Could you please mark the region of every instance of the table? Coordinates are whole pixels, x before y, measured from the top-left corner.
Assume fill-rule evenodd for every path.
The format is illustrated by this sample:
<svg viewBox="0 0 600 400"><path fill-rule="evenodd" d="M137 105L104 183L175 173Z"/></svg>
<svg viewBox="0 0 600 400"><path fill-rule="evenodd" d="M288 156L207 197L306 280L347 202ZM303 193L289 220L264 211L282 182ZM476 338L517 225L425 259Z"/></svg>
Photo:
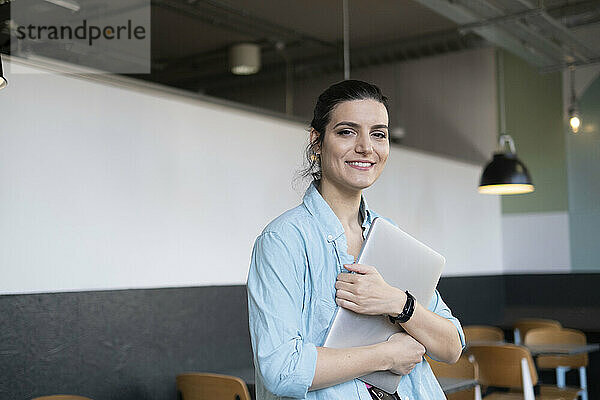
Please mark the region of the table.
<svg viewBox="0 0 600 400"><path fill-rule="evenodd" d="M559 344L537 345L525 345L530 351L533 356L548 355L572 355L592 352L600 350L600 344L594 343L590 344L581 345L575 344Z"/></svg>
<svg viewBox="0 0 600 400"><path fill-rule="evenodd" d="M532 356L549 355L572 355L592 352L600 350L600 344L596 343L587 343L583 345L577 344L555 344L533 345L528 345L520 344L525 347L531 352ZM514 344L509 342L497 341L475 341L467 344L465 351L467 351L469 346L486 345L495 345Z"/></svg>
<svg viewBox="0 0 600 400"><path fill-rule="evenodd" d="M441 377L437 377L438 381L443 390L446 395L460 391L470 389L478 385L477 380L473 379L464 379Z"/></svg>
<svg viewBox="0 0 600 400"><path fill-rule="evenodd" d="M528 345L526 346L533 356L566 356L592 352L600 350L600 344L595 343L589 344L583 344L585 345L575 344L559 344L537 345ZM556 380L558 388L564 388L566 385L566 372L571 368L564 366L558 366L556 369ZM580 379L580 385L582 389L581 396L583 400L588 400L586 377L586 367L579 367Z"/></svg>

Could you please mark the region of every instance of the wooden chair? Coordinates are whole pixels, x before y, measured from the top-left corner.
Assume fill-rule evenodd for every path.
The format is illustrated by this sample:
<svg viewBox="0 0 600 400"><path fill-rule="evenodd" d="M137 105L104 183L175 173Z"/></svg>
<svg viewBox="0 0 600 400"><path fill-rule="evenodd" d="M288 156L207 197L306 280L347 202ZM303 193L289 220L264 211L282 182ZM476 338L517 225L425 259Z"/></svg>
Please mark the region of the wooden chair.
<svg viewBox="0 0 600 400"><path fill-rule="evenodd" d="M470 346L468 352L473 355L479 366L479 381L482 386L502 387L512 389L518 389L520 392L495 392L485 396L483 400L515 400L519 399L530 400L572 400L576 397L566 397L562 394L552 394L535 396L533 387L538 381L538 376L530 352L524 347L512 344L502 345L476 345Z"/></svg>
<svg viewBox="0 0 600 400"><path fill-rule="evenodd" d="M556 329L560 329L563 327L559 321L547 319L535 318L526 318L524 319L520 319L513 325L514 331L514 344L520 344L529 330L534 329L541 328Z"/></svg>
<svg viewBox="0 0 600 400"><path fill-rule="evenodd" d="M468 326L464 326L463 329L465 337L467 343L476 342L502 342L505 340L504 333L500 328L494 326L484 325L472 325Z"/></svg>
<svg viewBox="0 0 600 400"><path fill-rule="evenodd" d="M557 387L545 385L541 386L541 393L549 393L557 391L568 391L571 393L581 394L582 400L588 400L587 387L586 368L588 364L588 353L574 355L538 356L536 362L539 369L556 369ZM585 345L587 341L585 334L580 331L572 329L552 329L538 328L529 330L523 341L527 345L559 344L580 344ZM572 368L579 369L580 388L566 388L566 372Z"/></svg>
<svg viewBox="0 0 600 400"><path fill-rule="evenodd" d="M209 373L187 373L176 376L176 383L177 389L181 394L183 400L250 400L251 398L246 384L242 379L232 376Z"/></svg>
<svg viewBox="0 0 600 400"><path fill-rule="evenodd" d="M449 364L433 360L427 356L426 357L427 361L430 365L435 376L438 377L465 379L473 379L478 380L479 375L478 366L473 356L462 354L458 361L454 364ZM448 400L481 400L481 389L479 385L470 389L448 394L447 397Z"/></svg>
<svg viewBox="0 0 600 400"><path fill-rule="evenodd" d="M50 396L45 396L37 397L31 400L93 400L87 397L75 395L48 395Z"/></svg>

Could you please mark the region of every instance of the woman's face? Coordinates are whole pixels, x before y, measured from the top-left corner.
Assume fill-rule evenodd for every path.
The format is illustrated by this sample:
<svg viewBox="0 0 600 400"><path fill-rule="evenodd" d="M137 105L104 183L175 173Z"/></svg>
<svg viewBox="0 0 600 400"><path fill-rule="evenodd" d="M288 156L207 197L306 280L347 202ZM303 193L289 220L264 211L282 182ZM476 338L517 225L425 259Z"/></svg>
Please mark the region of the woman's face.
<svg viewBox="0 0 600 400"><path fill-rule="evenodd" d="M322 180L344 190L361 190L370 186L377 180L383 170L389 154L388 125L388 114L384 104L371 99L347 101L339 104L332 111L330 121L325 131L321 149L317 149L321 154ZM311 140L316 139L317 133L314 129L311 133Z"/></svg>

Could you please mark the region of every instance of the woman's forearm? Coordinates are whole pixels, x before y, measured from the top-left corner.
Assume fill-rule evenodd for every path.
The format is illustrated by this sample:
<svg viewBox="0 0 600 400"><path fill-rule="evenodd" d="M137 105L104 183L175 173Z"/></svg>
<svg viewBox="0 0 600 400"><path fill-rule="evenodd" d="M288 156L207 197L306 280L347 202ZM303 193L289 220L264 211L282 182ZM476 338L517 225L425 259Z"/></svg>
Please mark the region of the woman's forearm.
<svg viewBox="0 0 600 400"><path fill-rule="evenodd" d="M338 349L331 348L317 347L317 361L315 373L312 384L309 390L316 390L342 383L367 374L377 371L386 370L390 368L387 355L381 343L376 345Z"/></svg>
<svg viewBox="0 0 600 400"><path fill-rule="evenodd" d="M437 360L449 363L453 363L457 361L462 351L462 346L458 332L455 326L449 320L438 315L428 310L421 305L417 303L413 314L408 322L401 324L405 331L417 340L427 349L427 353Z"/></svg>
<svg viewBox="0 0 600 400"><path fill-rule="evenodd" d="M336 349L317 347L317 364L312 384L309 390L319 389L335 385L377 371L388 370L399 375L408 375L417 364L421 362L426 348L407 333L396 333L385 342L369 346L340 349Z"/></svg>

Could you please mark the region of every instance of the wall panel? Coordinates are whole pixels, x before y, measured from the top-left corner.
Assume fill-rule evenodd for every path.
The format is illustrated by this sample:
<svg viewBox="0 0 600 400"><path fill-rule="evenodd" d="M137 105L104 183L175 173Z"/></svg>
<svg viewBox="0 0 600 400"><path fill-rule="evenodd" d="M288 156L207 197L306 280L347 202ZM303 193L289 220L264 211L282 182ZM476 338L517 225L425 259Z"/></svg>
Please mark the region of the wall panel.
<svg viewBox="0 0 600 400"><path fill-rule="evenodd" d="M134 90L67 75L46 73L27 65L11 63L10 87L0 95L3 118L0 134L0 259L0 293L15 293L238 284L245 283L253 241L269 220L299 203L305 187L292 188L293 172L298 168L307 137L303 124L149 90ZM448 273L473 273L483 267L496 272L501 269L500 217L499 200L476 195L475 188L480 167L404 149L394 149L384 176L368 195L369 205L392 218L448 257ZM489 227L478 226L484 219Z"/></svg>

